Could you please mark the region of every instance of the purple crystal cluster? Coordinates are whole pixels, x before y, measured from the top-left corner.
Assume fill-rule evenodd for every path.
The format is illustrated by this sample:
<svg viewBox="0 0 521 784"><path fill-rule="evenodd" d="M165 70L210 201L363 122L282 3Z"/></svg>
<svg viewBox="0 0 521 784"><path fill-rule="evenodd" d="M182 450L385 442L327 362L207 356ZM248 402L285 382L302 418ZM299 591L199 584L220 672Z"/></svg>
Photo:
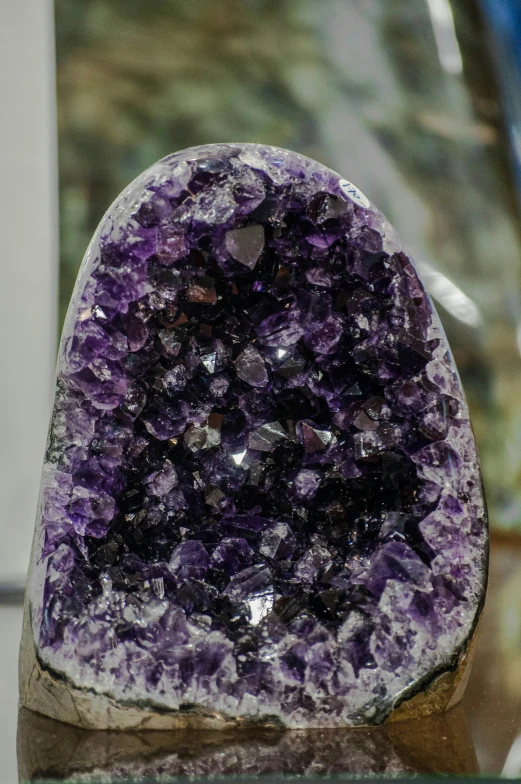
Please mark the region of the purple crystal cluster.
<svg viewBox="0 0 521 784"><path fill-rule="evenodd" d="M475 448L462 390L439 321L411 263L386 220L355 188L325 167L296 154L271 147L230 144L195 148L163 159L135 181L110 208L87 253L65 327L59 359L56 398L45 465L32 588L33 627L40 661L74 685L121 700L175 711L201 707L232 716L278 719L291 728L381 723L397 703L453 665L473 629L483 600L486 564L486 522Z"/></svg>

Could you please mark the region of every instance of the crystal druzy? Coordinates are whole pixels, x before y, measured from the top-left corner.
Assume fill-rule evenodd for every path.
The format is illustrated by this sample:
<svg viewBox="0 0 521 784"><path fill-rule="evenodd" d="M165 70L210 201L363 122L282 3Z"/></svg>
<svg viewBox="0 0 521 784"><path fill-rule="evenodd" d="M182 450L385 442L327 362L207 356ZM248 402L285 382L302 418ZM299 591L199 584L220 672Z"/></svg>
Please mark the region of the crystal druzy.
<svg viewBox="0 0 521 784"><path fill-rule="evenodd" d="M271 147L231 144L194 148L165 158L134 181L108 211L88 251L67 318L60 351L55 402L46 457L31 586L32 627L39 662L71 686L154 710L205 709L231 717L261 720L274 717L290 727L356 725L382 722L399 702L425 687L439 673L454 667L475 626L485 593L486 521L475 447L460 381L433 306L389 223L356 188L327 168L298 154Z"/></svg>

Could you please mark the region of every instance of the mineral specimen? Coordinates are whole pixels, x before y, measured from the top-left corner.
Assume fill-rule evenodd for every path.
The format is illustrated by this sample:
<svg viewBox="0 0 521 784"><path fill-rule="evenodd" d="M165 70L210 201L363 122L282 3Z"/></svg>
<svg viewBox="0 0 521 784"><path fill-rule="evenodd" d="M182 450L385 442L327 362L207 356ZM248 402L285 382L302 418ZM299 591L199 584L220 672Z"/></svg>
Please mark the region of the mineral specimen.
<svg viewBox="0 0 521 784"><path fill-rule="evenodd" d="M355 187L325 167L294 153L270 147L232 144L194 148L165 158L134 181L109 210L87 253L64 329L36 534L22 660L22 704L76 724L107 728L258 721L296 727L327 727L381 723L403 701L429 688L441 673L451 679L473 633L484 600L487 548L486 517L475 448L462 389L440 323L413 266L386 220Z"/></svg>

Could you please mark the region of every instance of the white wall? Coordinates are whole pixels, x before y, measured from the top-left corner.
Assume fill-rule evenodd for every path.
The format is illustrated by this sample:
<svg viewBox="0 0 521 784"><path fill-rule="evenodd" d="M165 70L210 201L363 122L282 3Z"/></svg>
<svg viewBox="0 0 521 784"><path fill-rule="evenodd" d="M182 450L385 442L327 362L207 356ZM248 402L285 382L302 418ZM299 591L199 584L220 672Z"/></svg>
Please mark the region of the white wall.
<svg viewBox="0 0 521 784"><path fill-rule="evenodd" d="M4 0L0 6L0 582L23 582L28 563L45 438L51 403L52 376L54 372L57 272L57 216L54 37L52 4L50 0Z"/></svg>

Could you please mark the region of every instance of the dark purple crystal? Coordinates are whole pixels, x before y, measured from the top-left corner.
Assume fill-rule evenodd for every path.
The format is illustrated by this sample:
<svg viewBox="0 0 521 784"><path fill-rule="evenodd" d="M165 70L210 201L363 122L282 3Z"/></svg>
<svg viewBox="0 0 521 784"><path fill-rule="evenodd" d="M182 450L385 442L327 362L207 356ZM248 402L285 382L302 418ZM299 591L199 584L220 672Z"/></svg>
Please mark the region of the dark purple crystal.
<svg viewBox="0 0 521 784"><path fill-rule="evenodd" d="M86 256L63 334L54 411L46 459L31 591L33 627L40 661L75 685L123 701L173 710L195 705L230 715L257 719L274 715L291 728L380 723L399 701L454 664L474 628L483 601L486 563L486 522L475 447L459 379L433 307L388 222L355 188L327 168L294 153L256 145L218 145L191 149L162 160L136 180L109 210Z"/></svg>

